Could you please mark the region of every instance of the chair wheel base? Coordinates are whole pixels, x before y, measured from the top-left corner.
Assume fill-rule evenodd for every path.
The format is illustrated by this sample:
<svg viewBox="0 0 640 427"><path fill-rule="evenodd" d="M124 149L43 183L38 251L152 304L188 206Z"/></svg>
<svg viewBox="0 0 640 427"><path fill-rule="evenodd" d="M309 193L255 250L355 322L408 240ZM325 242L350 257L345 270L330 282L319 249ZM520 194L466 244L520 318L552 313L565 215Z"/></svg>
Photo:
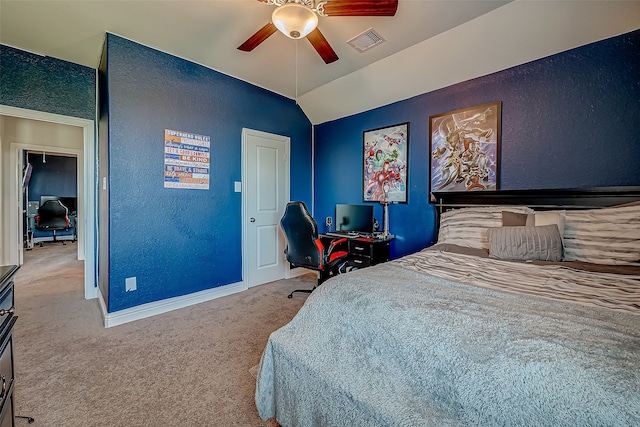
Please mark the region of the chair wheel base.
<svg viewBox="0 0 640 427"><path fill-rule="evenodd" d="M295 290L290 293L287 297L288 298L293 298L293 294L297 292L305 293L309 293L309 294L313 292L313 290L315 290L317 286L313 286L315 287L312 289L305 289Z"/></svg>

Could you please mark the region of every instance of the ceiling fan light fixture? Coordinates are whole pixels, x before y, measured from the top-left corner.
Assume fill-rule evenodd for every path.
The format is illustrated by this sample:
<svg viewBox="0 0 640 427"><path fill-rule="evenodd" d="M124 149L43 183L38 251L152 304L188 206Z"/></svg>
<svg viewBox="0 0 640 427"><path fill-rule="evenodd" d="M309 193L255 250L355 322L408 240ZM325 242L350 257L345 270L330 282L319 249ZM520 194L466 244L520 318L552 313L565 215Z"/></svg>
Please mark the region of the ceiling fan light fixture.
<svg viewBox="0 0 640 427"><path fill-rule="evenodd" d="M276 8L272 15L272 22L280 31L288 37L294 39L304 38L316 28L318 24L318 18L312 9L304 5L297 3L287 3Z"/></svg>

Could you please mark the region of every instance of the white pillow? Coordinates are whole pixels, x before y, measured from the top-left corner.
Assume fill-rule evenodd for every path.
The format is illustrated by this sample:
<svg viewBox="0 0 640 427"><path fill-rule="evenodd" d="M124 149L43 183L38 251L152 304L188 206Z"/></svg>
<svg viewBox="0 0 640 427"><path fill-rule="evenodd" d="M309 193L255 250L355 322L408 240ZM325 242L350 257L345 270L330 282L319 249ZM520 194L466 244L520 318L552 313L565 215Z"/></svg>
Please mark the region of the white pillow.
<svg viewBox="0 0 640 427"><path fill-rule="evenodd" d="M565 215L566 211L542 211L538 212L535 212L535 226L541 226L550 225L554 224L558 226L558 229L561 237L565 236L564 235L565 221Z"/></svg>

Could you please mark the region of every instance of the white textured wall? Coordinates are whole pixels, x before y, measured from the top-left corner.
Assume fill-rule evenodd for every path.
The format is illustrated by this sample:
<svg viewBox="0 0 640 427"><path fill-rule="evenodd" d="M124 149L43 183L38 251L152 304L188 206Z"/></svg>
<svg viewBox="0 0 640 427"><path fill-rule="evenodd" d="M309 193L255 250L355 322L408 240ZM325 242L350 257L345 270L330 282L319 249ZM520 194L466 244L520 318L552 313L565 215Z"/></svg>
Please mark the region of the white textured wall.
<svg viewBox="0 0 640 427"><path fill-rule="evenodd" d="M83 129L79 127L56 124L47 122L7 116L1 116L0 121L0 163L1 167L0 180L1 198L2 202L0 210L0 233L2 245L0 245L0 264L16 264L18 249L15 245L15 234L10 231L18 229L19 225L13 221L10 209L16 209L10 202L11 194L18 191L14 183L21 183L21 175L17 175L15 179L11 179L12 175L17 173L11 166L11 144L20 144L28 147L33 150L38 147L56 148L63 152L67 149L78 150L83 150L84 138ZM79 170L81 177L84 172ZM78 161L79 166L83 163ZM53 155L55 151L50 151Z"/></svg>

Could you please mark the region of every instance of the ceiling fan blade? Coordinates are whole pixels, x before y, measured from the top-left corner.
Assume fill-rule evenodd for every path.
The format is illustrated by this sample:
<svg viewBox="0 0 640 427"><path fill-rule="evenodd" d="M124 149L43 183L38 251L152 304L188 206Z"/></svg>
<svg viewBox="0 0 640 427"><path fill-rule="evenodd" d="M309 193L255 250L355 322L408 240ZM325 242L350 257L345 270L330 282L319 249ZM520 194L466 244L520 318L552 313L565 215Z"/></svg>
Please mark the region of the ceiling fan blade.
<svg viewBox="0 0 640 427"><path fill-rule="evenodd" d="M276 26L270 22L259 30L248 39L240 46L237 49L244 51L249 52L256 48L256 47L263 42L277 30Z"/></svg>
<svg viewBox="0 0 640 427"><path fill-rule="evenodd" d="M327 65L339 59L337 55L324 36L317 27L316 29L306 36L306 37L313 46L318 53L322 58Z"/></svg>
<svg viewBox="0 0 640 427"><path fill-rule="evenodd" d="M331 0L323 3L324 13L325 16L394 16L397 10L398 0Z"/></svg>

